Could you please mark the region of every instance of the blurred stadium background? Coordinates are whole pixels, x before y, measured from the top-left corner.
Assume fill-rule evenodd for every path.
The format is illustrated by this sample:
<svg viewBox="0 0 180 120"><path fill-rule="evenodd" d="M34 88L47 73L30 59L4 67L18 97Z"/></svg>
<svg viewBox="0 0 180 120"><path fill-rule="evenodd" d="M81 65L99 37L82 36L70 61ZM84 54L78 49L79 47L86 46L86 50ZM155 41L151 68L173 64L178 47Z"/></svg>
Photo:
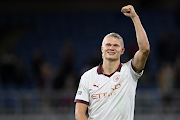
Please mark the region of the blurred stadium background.
<svg viewBox="0 0 180 120"><path fill-rule="evenodd" d="M139 15L148 35L151 47L151 52L147 62L144 74L138 83L135 112L135 120L176 120L180 118L180 52L179 48L180 44L180 5L178 0L127 0L123 1L119 0L54 0L16 0L12 1L6 0L1 0L0 5L0 120L61 120L74 120L74 97L76 92L80 77L84 72L94 66L97 66L101 61L101 53L100 48L103 37L108 33L113 32L117 32L124 38L126 51L122 58L122 63L133 57L134 53L138 49L137 46L134 28L131 20L120 13L120 9L125 5L130 4L134 5L136 11Z"/></svg>

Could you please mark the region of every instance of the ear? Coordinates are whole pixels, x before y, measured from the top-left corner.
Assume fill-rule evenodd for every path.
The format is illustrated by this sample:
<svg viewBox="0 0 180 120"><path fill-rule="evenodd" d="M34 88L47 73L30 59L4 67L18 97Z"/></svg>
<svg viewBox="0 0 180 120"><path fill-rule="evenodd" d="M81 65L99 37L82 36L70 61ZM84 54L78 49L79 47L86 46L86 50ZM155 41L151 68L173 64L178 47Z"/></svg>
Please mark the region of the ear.
<svg viewBox="0 0 180 120"><path fill-rule="evenodd" d="M101 46L101 51L103 54L103 46Z"/></svg>
<svg viewBox="0 0 180 120"><path fill-rule="evenodd" d="M103 46L101 46L102 58L102 60L104 56L102 55L104 54L103 50Z"/></svg>
<svg viewBox="0 0 180 120"><path fill-rule="evenodd" d="M122 48L121 53L121 55L124 54L125 48Z"/></svg>

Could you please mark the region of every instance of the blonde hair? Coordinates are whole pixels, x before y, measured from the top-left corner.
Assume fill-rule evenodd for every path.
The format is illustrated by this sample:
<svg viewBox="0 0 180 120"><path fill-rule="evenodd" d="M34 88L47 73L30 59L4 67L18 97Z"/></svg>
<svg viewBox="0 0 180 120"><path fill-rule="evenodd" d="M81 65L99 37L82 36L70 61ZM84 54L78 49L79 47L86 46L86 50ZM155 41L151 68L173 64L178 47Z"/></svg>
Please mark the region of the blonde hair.
<svg viewBox="0 0 180 120"><path fill-rule="evenodd" d="M112 33L107 34L104 38L102 42L102 46L103 45L104 39L107 37L113 37L119 39L120 43L121 41L122 47L123 49L124 47L124 42L122 37L117 33L112 32Z"/></svg>

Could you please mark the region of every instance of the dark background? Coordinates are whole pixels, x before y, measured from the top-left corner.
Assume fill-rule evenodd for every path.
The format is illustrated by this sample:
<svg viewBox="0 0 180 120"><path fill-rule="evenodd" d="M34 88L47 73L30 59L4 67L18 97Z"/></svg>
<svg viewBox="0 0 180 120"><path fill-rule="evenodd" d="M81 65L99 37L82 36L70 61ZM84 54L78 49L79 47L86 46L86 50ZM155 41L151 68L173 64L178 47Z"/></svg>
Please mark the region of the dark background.
<svg viewBox="0 0 180 120"><path fill-rule="evenodd" d="M180 85L180 52L179 48L180 44L180 1L176 0L128 0L124 1L118 0L53 0L17 0L11 1L5 0L1 0L0 5L0 96L0 112L4 117L0 118L3 120L12 119L7 117L16 115L18 119L28 119L30 114L33 119L38 119L37 115L41 115L42 119L50 117L50 119L74 119L74 104L73 102L80 78L83 73L89 69L97 65L102 61L100 48L103 37L110 32L117 32L124 38L126 52L121 56L121 62L125 62L132 58L134 54L138 49L134 27L131 19L123 15L120 11L123 6L130 4L134 6L136 11L139 16L146 31L150 42L151 50L145 69L144 75L140 79L138 83L136 100L135 115L135 119L140 120L146 118L156 120L169 118L167 120L174 119L180 112L180 97L179 93ZM164 116L168 114L170 118Z"/></svg>

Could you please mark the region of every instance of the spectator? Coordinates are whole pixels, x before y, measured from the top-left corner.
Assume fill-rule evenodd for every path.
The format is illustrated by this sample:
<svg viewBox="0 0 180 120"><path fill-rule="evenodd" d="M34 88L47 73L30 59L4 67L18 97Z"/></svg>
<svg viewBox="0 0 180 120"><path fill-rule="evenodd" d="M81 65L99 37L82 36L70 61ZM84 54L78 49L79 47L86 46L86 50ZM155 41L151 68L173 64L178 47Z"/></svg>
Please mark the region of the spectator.
<svg viewBox="0 0 180 120"><path fill-rule="evenodd" d="M53 84L54 89L59 89L63 88L63 87L65 83L65 79L70 72L75 70L73 69L74 65L74 54L75 50L73 41L70 39L66 39L63 44L62 48L63 48L62 52L61 52L62 54L60 59L61 63L58 69L58 71Z"/></svg>
<svg viewBox="0 0 180 120"><path fill-rule="evenodd" d="M172 98L174 88L175 76L174 76L175 74L174 67L171 63L167 62L164 62L161 66L159 70L159 73L157 73L159 89L160 89L162 104L164 112L168 112L172 110L169 109L171 108Z"/></svg>

